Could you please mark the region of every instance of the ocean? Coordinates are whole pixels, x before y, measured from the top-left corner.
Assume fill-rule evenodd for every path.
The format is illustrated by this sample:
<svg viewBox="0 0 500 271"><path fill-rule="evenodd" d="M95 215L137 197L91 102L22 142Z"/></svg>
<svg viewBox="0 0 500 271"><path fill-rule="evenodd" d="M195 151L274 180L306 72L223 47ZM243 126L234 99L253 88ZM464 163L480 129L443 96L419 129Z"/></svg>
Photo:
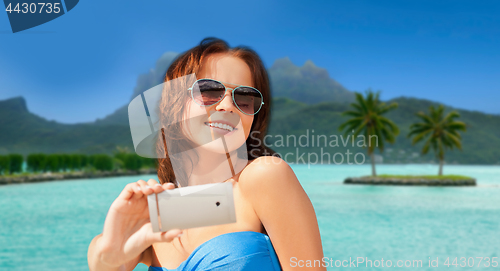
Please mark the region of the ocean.
<svg viewBox="0 0 500 271"><path fill-rule="evenodd" d="M343 269L369 270L398 268L412 270L466 270L485 269L500 270L500 166L445 165L444 174L468 175L477 179L477 187L428 187L345 185L341 182L347 177L367 175L371 173L370 165L291 165L312 202L318 218L325 258L323 264L328 266L328 270ZM101 233L106 214L110 205L127 183L157 177L153 175L45 182L41 183L0 186L0 270L88 270L87 259L88 245L95 235ZM377 165L377 174L437 174L438 165ZM282 265L299 265L301 259L292 259ZM140 263L134 271L146 271L147 267Z"/></svg>

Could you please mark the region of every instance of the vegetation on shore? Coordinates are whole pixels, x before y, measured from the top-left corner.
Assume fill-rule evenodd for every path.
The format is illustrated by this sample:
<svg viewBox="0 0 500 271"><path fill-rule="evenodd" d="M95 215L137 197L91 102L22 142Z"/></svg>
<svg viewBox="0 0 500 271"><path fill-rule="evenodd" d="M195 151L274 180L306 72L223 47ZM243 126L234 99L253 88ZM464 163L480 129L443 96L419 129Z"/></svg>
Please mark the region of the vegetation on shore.
<svg viewBox="0 0 500 271"><path fill-rule="evenodd" d="M9 174L18 173L22 172L23 156L19 154L8 154L10 155L1 156L0 154L0 175L5 174Z"/></svg>
<svg viewBox="0 0 500 271"><path fill-rule="evenodd" d="M443 180L465 180L474 179L471 177L460 175L400 175L380 174L382 175L378 175L378 177L383 178L388 178L409 179L414 179Z"/></svg>
<svg viewBox="0 0 500 271"><path fill-rule="evenodd" d="M0 176L7 177L24 176L28 176L47 173L63 175L72 172L87 172L94 173L98 171L137 171L143 168L147 169L156 167L155 163L156 159L150 159L141 157L125 148L118 147L113 156L105 154L83 155L85 154L48 154L38 153L27 155L26 160L22 155L16 154L12 154L5 156L0 156ZM26 161L26 170L23 172L22 165Z"/></svg>
<svg viewBox="0 0 500 271"><path fill-rule="evenodd" d="M104 178L109 177L124 176L157 174L157 170L155 168L135 170L117 169L110 171L106 171L96 170L93 168L78 171L64 172L59 172L51 173L53 172L41 173L24 173L4 176L0 176L0 185L43 182L49 181L66 180L79 179L83 179Z"/></svg>

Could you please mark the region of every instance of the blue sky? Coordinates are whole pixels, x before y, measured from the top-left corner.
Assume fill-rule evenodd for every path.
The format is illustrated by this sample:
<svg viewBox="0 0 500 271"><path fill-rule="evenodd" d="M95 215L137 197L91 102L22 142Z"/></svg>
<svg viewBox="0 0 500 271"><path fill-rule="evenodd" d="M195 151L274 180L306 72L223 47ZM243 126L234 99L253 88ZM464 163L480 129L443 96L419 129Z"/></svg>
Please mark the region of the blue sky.
<svg viewBox="0 0 500 271"><path fill-rule="evenodd" d="M500 114L500 1L306 1L246 1L242 2L190 1L111 1L82 1L66 15L40 26L12 35L6 12L0 12L0 100L21 95L25 97L30 111L48 119L66 123L88 122L105 116L129 102L138 75L154 67L156 60L167 51L182 52L194 46L205 37L213 36L225 39L231 46L248 45L259 53L269 68L275 59L287 56L299 67L308 59L329 71L330 76L351 90L362 91L370 87L382 91L382 99L388 99L400 96L409 96L438 101L455 107Z"/></svg>

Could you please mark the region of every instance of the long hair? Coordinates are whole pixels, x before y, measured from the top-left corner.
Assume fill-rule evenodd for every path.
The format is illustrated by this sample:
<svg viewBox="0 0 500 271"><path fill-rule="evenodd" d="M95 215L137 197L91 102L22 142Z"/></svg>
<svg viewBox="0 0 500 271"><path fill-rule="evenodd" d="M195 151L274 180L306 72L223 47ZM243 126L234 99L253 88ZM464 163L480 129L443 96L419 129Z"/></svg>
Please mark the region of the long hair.
<svg viewBox="0 0 500 271"><path fill-rule="evenodd" d="M198 73L204 60L210 55L218 53L225 53L243 60L249 67L251 71L254 87L261 91L265 103L261 109L254 117L249 136L245 141L249 161L261 156L272 155L278 154L271 149L265 146L264 139L270 118L271 108L271 95L268 75L262 61L255 51L245 46L230 48L226 42L220 39L214 38L207 38L201 41L199 45L185 52L176 58L167 70L164 81L165 82L194 73ZM177 158L169 156L167 146L176 153L190 148L189 142L182 133L182 129L177 125L162 129L162 133L165 143L157 143L165 146L157 146L157 151L165 152L165 158L158 158L158 176L161 183L172 182L177 188L177 184L182 180L187 181L188 177L186 170L179 174L180 171L176 171L178 176L174 174L173 166L184 168L182 162ZM186 91L169 91L168 93L164 93L160 105L160 114L170 118L171 123L181 123L186 103L191 98Z"/></svg>

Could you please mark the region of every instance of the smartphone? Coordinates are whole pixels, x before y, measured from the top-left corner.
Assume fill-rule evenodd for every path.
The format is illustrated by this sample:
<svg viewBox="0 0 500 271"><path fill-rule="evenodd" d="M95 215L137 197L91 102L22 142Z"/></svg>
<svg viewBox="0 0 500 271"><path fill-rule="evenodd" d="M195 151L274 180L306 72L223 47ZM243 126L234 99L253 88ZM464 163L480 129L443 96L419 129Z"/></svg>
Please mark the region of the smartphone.
<svg viewBox="0 0 500 271"><path fill-rule="evenodd" d="M151 224L154 232L162 232L174 229L184 229L224 224L235 223L236 219L233 194L233 188L231 183L218 183L214 184L208 184L185 187L167 190L157 194L152 194L147 196Z"/></svg>

